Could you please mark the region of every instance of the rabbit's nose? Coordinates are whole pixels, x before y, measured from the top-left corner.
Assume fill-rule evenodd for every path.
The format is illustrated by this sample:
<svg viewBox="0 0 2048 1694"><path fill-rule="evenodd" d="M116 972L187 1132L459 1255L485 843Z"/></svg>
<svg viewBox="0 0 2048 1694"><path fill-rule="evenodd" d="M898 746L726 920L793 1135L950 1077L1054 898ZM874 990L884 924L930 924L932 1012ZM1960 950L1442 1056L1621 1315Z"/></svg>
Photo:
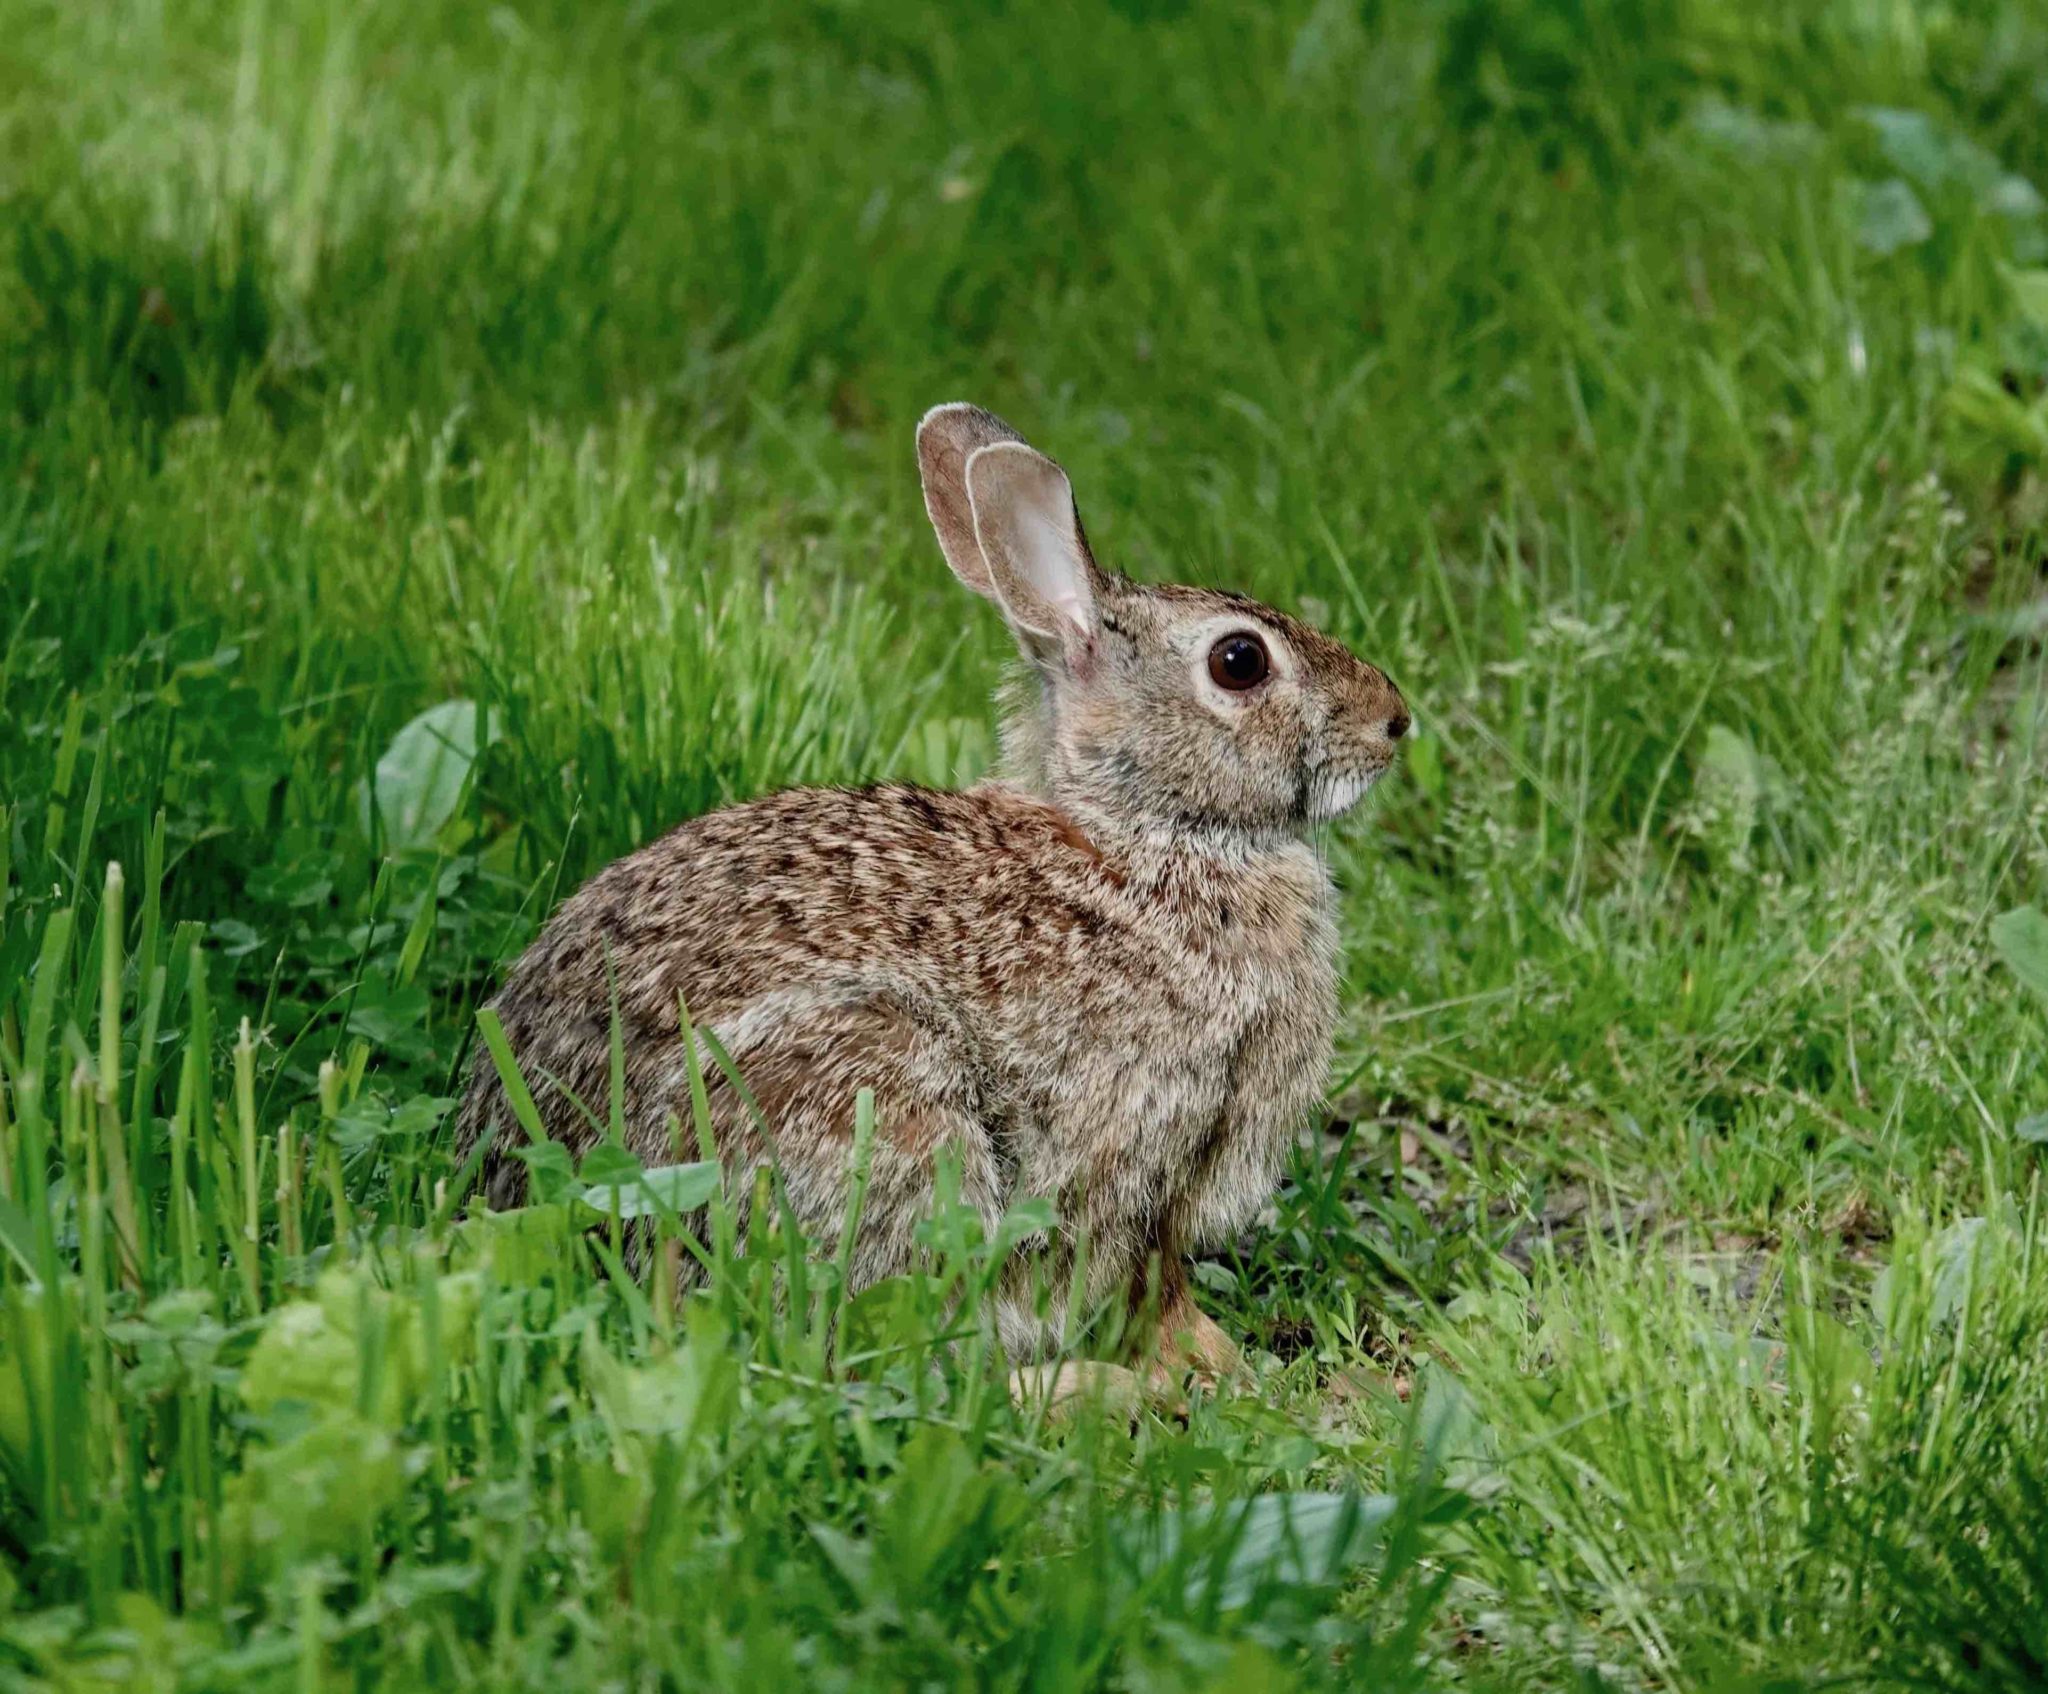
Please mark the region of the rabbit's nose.
<svg viewBox="0 0 2048 1694"><path fill-rule="evenodd" d="M1405 735L1411 726L1411 719L1403 712L1398 711L1386 722L1385 733L1390 741L1398 741Z"/></svg>

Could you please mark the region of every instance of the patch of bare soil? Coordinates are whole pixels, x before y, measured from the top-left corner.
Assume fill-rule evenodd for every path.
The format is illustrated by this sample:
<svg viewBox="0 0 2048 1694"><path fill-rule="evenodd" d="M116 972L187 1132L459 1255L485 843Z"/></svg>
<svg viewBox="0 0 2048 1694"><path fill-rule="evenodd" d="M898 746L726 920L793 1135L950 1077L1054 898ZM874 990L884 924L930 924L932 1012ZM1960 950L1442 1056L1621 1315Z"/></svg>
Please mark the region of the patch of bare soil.
<svg viewBox="0 0 2048 1694"><path fill-rule="evenodd" d="M1874 1274L1891 1234L1882 1208L1858 1190L1825 1215L1793 1212L1775 1227L1755 1230L1679 1212L1659 1189L1624 1195L1588 1174L1550 1173L1531 1186L1532 1205L1485 1192L1474 1168L1470 1127L1457 1120L1430 1116L1411 1101L1343 1099L1329 1120L1304 1132L1303 1145L1326 1175L1334 1161L1345 1160L1344 1186L1395 1183L1425 1221L1451 1235L1481 1233L1493 1252L1526 1274L1542 1256L1568 1262L1584 1257L1595 1243L1655 1248L1689 1281L1746 1305L1771 1298L1781 1251L1788 1239L1831 1247L1840 1262ZM1238 1249L1249 1256L1258 1233L1277 1222L1277 1207L1269 1207ZM1373 1220L1357 1216L1361 1234L1374 1235ZM1387 1238L1388 1256L1398 1258L1398 1244Z"/></svg>

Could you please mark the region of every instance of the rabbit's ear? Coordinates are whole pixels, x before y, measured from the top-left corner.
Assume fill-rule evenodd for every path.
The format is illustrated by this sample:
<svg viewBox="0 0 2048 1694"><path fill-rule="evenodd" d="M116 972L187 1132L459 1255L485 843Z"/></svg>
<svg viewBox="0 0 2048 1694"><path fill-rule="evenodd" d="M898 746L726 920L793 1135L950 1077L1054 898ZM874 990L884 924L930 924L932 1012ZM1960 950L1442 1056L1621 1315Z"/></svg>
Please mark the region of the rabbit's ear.
<svg viewBox="0 0 2048 1694"><path fill-rule="evenodd" d="M1057 464L1020 441L985 446L969 455L965 475L977 540L997 598L1019 636L1057 643L1072 669L1093 649L1098 627L1098 599L1103 580L1089 552L1067 477Z"/></svg>
<svg viewBox="0 0 2048 1694"><path fill-rule="evenodd" d="M1021 439L1005 422L980 408L962 401L933 407L922 419L917 429L917 449L925 506L945 556L952 570L970 590L994 600L995 590L975 532L974 517L967 489L966 466L969 456L987 445Z"/></svg>

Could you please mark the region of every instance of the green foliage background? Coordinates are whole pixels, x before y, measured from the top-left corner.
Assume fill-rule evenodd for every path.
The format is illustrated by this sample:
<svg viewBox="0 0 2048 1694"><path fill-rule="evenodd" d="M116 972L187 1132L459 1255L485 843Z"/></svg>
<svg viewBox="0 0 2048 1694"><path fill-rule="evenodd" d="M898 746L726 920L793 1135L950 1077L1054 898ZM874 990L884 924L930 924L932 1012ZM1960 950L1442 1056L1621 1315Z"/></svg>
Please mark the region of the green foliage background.
<svg viewBox="0 0 2048 1694"><path fill-rule="evenodd" d="M2048 15L2026 2L1660 0L1184 5L201 3L0 3L0 1687L1578 1687L2036 1686L2048 1670L2039 1145L2048 1140L2048 769L2042 713L2048 368ZM797 1242L713 1243L711 1292L682 1310L606 1267L608 1231L583 1232L624 1169L547 1170L549 1203L490 1226L461 1223L446 1121L482 995L560 891L680 816L791 781L968 780L986 766L1001 632L948 582L918 507L909 432L928 404L989 404L1069 466L1100 552L1137 575L1239 585L1324 623L1397 677L1420 726L1401 774L1326 844L1344 893L1345 1023L1330 1110L1266 1227L1200 1268L1206 1300L1255 1349L1258 1391L1061 1432L1010 1403L975 1317L995 1245L942 1211L931 1273L854 1310Z"/></svg>

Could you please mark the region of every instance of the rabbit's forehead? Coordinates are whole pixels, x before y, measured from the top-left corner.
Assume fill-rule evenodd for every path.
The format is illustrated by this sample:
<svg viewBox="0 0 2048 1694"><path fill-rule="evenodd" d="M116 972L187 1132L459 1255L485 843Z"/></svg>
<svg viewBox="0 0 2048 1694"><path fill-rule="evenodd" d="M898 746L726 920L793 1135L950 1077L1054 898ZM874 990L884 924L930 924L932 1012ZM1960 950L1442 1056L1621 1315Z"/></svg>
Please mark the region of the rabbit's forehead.
<svg viewBox="0 0 2048 1694"><path fill-rule="evenodd" d="M1269 647L1293 659L1297 643L1291 619L1258 602L1217 591L1181 590L1170 596L1161 596L1157 609L1156 627L1165 646L1180 654L1203 652L1218 639L1235 632L1253 632L1265 639Z"/></svg>

